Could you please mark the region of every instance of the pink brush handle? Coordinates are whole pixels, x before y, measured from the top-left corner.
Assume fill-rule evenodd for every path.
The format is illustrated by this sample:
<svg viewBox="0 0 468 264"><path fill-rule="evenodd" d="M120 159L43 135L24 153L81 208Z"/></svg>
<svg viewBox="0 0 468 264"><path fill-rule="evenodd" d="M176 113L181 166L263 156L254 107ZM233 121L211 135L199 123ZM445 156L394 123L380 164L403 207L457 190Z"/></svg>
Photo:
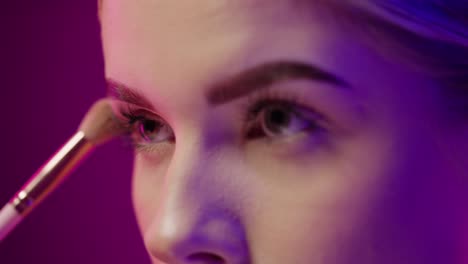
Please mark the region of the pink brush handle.
<svg viewBox="0 0 468 264"><path fill-rule="evenodd" d="M17 212L12 204L9 203L4 206L0 212L0 242L7 236L22 219L23 217Z"/></svg>

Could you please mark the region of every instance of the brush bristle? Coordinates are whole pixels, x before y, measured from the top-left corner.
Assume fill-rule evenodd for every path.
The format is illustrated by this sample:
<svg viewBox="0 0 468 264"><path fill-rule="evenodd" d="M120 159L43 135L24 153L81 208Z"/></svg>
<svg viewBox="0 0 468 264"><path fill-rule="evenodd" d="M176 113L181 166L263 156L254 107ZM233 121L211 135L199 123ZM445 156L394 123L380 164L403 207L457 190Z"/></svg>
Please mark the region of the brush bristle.
<svg viewBox="0 0 468 264"><path fill-rule="evenodd" d="M84 132L86 139L96 144L100 144L113 138L121 134L122 132L122 128L114 117L109 99L103 99L99 100L91 106L81 123L79 127L80 131Z"/></svg>

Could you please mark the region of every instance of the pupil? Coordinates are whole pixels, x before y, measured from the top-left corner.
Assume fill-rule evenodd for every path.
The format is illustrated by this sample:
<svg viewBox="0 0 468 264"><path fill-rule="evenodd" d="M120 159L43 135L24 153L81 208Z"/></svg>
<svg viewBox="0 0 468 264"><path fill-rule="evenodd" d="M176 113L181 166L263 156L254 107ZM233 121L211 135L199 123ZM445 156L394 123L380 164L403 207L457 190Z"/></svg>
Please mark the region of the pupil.
<svg viewBox="0 0 468 264"><path fill-rule="evenodd" d="M152 121L145 121L143 124L143 131L146 132L153 132L156 128L156 122Z"/></svg>
<svg viewBox="0 0 468 264"><path fill-rule="evenodd" d="M149 141L154 139L153 138L156 136L157 129L160 127L160 123L157 122L153 120L146 120L142 121L139 128L140 132L140 134L144 139Z"/></svg>
<svg viewBox="0 0 468 264"><path fill-rule="evenodd" d="M283 108L279 107L274 107L276 108L271 108L266 114L266 124L267 128L274 132L280 132L282 128L283 128L289 124L291 120L291 117L287 110Z"/></svg>

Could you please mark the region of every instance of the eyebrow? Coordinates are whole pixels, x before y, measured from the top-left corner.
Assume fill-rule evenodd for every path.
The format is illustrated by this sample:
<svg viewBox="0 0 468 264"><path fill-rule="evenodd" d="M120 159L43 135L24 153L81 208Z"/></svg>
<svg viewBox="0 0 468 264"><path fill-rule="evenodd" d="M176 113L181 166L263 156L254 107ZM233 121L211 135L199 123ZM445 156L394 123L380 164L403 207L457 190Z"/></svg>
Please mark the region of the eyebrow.
<svg viewBox="0 0 468 264"><path fill-rule="evenodd" d="M224 81L211 85L205 96L209 104L214 106L226 103L252 93L261 89L265 89L277 83L295 79L306 79L314 81L329 83L337 87L350 87L348 83L340 78L313 65L301 62L293 61L278 61L263 64L244 71ZM108 95L122 101L149 109L154 110L153 105L137 90L110 78L106 78L106 82Z"/></svg>
<svg viewBox="0 0 468 264"><path fill-rule="evenodd" d="M257 90L267 88L277 83L289 80L306 79L315 81L328 83L338 87L351 87L348 83L342 79L313 65L302 62L294 61L278 61L263 64L247 70L225 81L213 85L206 95L209 104L214 105L222 104L247 95Z"/></svg>
<svg viewBox="0 0 468 264"><path fill-rule="evenodd" d="M150 110L155 110L151 102L145 98L146 97L135 89L129 87L124 84L110 78L106 78L107 95L130 104L137 105L141 107L146 108Z"/></svg>

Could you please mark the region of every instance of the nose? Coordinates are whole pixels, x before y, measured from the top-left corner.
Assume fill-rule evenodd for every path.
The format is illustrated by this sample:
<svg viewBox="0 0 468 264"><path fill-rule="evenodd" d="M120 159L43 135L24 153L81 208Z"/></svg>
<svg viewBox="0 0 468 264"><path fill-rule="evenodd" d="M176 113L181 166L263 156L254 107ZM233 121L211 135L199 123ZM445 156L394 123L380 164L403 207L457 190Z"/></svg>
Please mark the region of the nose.
<svg viewBox="0 0 468 264"><path fill-rule="evenodd" d="M228 178L232 176L216 168L221 163L219 159L204 159L202 155L191 155L185 152L180 155L176 151L165 176L164 194L157 207L157 211L154 215L149 230L145 236L145 242L152 257L165 263L190 264L247 264L249 259L244 227L240 221L239 212L235 211L235 187Z"/></svg>

